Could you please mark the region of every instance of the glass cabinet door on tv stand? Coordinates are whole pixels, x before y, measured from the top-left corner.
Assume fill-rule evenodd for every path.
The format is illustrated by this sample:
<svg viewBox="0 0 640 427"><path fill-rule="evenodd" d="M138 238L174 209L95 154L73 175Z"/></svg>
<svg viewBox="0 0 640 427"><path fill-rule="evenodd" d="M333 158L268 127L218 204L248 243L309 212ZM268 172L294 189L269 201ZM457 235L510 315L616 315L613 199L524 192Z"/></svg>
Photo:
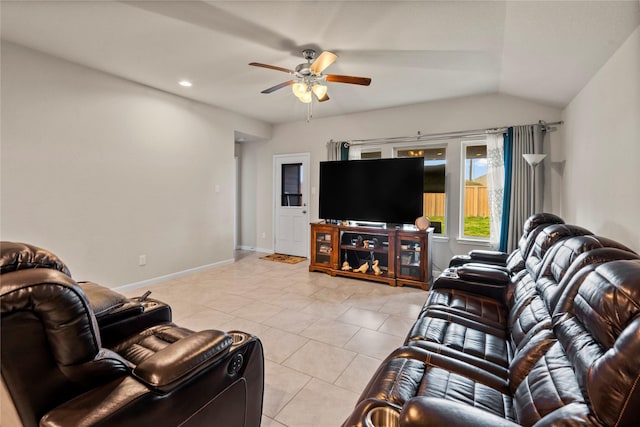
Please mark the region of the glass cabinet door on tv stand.
<svg viewBox="0 0 640 427"><path fill-rule="evenodd" d="M338 251L334 250L338 239L337 229L334 225L312 224L311 231L311 254L310 271L323 271L328 273L337 268L338 260Z"/></svg>
<svg viewBox="0 0 640 427"><path fill-rule="evenodd" d="M432 278L431 258L432 236L432 229L424 232L416 231L398 231L397 236L396 260L397 264L396 267L397 285L400 286L407 284L421 286L424 290L428 290L428 285Z"/></svg>

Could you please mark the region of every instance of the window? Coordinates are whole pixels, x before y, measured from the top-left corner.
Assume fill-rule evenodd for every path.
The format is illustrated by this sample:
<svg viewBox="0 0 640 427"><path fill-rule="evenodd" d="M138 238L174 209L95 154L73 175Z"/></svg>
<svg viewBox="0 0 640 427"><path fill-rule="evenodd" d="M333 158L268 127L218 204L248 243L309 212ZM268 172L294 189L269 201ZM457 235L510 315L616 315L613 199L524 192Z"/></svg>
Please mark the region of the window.
<svg viewBox="0 0 640 427"><path fill-rule="evenodd" d="M489 239L490 235L490 219L488 193L487 170L487 146L485 141L471 141L462 143L462 159L463 163L461 196L462 200L460 212L461 218L461 224L460 237L464 238L481 239Z"/></svg>
<svg viewBox="0 0 640 427"><path fill-rule="evenodd" d="M445 224L446 214L445 210L446 204L446 188L445 184L446 168L446 147L413 148L399 149L397 152L397 157L424 157L424 196L423 203L424 215L430 219L435 234L446 234L446 229Z"/></svg>
<svg viewBox="0 0 640 427"><path fill-rule="evenodd" d="M361 154L361 159L378 159L382 158L382 152L380 151L362 151Z"/></svg>
<svg viewBox="0 0 640 427"><path fill-rule="evenodd" d="M282 164L282 178L281 201L281 206L302 206L302 163L296 163L294 164Z"/></svg>

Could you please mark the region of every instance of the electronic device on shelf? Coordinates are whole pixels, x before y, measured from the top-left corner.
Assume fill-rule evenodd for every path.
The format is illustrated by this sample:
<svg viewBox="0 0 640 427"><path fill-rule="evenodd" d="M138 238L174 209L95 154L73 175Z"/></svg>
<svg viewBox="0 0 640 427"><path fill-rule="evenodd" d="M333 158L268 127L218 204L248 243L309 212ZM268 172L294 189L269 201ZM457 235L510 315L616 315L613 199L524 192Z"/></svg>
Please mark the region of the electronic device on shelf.
<svg viewBox="0 0 640 427"><path fill-rule="evenodd" d="M420 157L377 159L320 162L320 173L319 216L327 220L348 220L386 223L388 228L390 224L413 224L416 218L423 215L424 169L424 159Z"/></svg>

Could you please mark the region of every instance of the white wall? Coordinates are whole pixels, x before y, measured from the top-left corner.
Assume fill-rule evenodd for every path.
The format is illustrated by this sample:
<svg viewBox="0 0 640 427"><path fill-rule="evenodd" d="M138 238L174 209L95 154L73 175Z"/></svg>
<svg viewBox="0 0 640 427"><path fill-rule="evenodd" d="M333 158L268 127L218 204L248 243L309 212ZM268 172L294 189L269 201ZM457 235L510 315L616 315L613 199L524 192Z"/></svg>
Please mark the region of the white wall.
<svg viewBox="0 0 640 427"><path fill-rule="evenodd" d="M563 111L565 142L563 155L566 162L564 169L563 195L560 212L567 221L582 225L598 234L618 240L640 252L640 228L636 223L640 206L640 26L626 41Z"/></svg>
<svg viewBox="0 0 640 427"><path fill-rule="evenodd" d="M24 241L52 250L66 262L77 280L86 279L112 286L127 284L233 259L234 131L238 130L265 138L270 137L271 125L146 87L8 43L2 42L2 81L1 236L3 240ZM139 254L147 254L147 266L138 267Z"/></svg>
<svg viewBox="0 0 640 427"><path fill-rule="evenodd" d="M262 144L265 142L246 142L236 143L236 154L239 159L239 217L240 221L238 241L239 248L244 249L251 250L256 248L256 196L255 192L257 184L256 167L256 149L246 148L256 144Z"/></svg>
<svg viewBox="0 0 640 427"><path fill-rule="evenodd" d="M320 161L326 160L326 142L330 140L375 138L414 135L419 131L425 134L517 124L536 123L539 119L551 122L560 120L560 110L514 97L502 95L482 95L427 103L336 117L276 125L271 141L244 148L255 151L256 166L256 246L273 249L272 155L277 154L304 152L311 152L311 187L318 187ZM460 157L460 142L451 142L447 153L449 165L447 173L449 203L459 203L459 191L460 173L456 166ZM445 266L452 254L467 252L471 247L457 244L453 233L449 242L438 242L435 247L434 256L437 267ZM318 220L318 192L311 199L310 208L311 220ZM449 230L458 230L457 218L450 218ZM556 135L550 134L551 144L555 143ZM552 210L549 202L545 209Z"/></svg>

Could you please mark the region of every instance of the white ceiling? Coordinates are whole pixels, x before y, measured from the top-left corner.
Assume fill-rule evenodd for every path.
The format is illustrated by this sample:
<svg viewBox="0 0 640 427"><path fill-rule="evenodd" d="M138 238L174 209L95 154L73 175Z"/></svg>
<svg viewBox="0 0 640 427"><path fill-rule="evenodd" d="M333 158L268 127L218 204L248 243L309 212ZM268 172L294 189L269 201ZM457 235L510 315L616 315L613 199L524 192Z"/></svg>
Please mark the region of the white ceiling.
<svg viewBox="0 0 640 427"><path fill-rule="evenodd" d="M299 1L153 1L131 2L97 1L1 1L1 30L2 38L134 81L272 123L305 120L306 110L287 87L266 96L259 91L290 79L289 74L246 65L253 61L291 69L303 61L300 51L305 47L334 51L339 57L324 73L372 77L372 84L368 87L329 82L330 101L314 105L314 118L476 94L505 93L560 107L566 105L640 23L640 4L637 0L617 1ZM190 89L176 85L179 79L190 79L194 85Z"/></svg>

